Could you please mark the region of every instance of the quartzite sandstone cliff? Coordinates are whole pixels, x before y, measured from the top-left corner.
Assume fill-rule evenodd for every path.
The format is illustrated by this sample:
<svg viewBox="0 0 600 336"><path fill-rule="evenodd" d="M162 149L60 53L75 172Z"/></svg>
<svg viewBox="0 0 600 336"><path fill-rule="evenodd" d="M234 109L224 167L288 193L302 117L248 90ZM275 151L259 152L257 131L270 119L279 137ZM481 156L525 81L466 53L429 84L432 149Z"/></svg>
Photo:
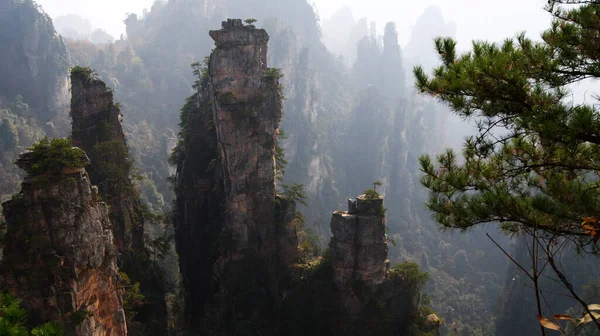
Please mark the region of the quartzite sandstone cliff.
<svg viewBox="0 0 600 336"><path fill-rule="evenodd" d="M350 212L336 212L332 220L331 254L321 258L300 260L297 246L298 240L294 220L296 216L295 202L278 195L276 189L276 149L280 124L283 114L279 70L268 68L266 62L268 35L264 30L242 24L241 20L229 20L222 23L222 30L209 32L216 45L204 69L197 65L197 92L187 100L181 114L182 129L172 159L178 166L174 186L176 197L175 217L177 247L185 292L187 324L200 334L229 335L239 334L268 335L346 334L351 335L401 335L421 317L417 306L420 282L407 277L400 271L388 270L383 198L367 199L364 195L352 202Z"/></svg>
<svg viewBox="0 0 600 336"><path fill-rule="evenodd" d="M229 20L223 23L223 29L210 32L210 36L215 40L216 48L210 58L209 69L209 91L213 101L213 115L217 138L217 143L223 176L225 199L224 233L231 242L230 247L225 249L221 259L222 264L242 259L250 255L258 257L272 267L280 260L294 261L294 251L284 250L278 252L277 241L282 238L277 226L282 226L282 218L276 198L275 177L276 173L275 160L275 147L283 114L282 95L278 81L277 70L267 68L267 45L269 37L265 30L243 25L241 20ZM291 257L285 253L292 253Z"/></svg>
<svg viewBox="0 0 600 336"><path fill-rule="evenodd" d="M150 335L164 335L166 331L166 306L164 298L164 282L155 264L152 263L144 241L144 215L139 196L130 178L131 171L133 164L129 157L129 153L121 123L122 117L119 106L113 102L113 92L104 82L97 78L90 68L75 67L71 72L72 92L71 107L73 144L85 150L92 162L88 167L91 182L98 186L100 196L109 206L115 243L120 254L120 267L123 272L127 273L133 283L140 283L142 293L146 296L145 304L137 310L136 321L145 325ZM132 322L129 327L135 327Z"/></svg>
<svg viewBox="0 0 600 336"><path fill-rule="evenodd" d="M114 226L113 230L116 244L121 252L133 250L142 251L144 246L143 237L144 231L141 207L129 176L132 165L129 155L121 123L122 116L118 104L114 104L112 90L102 81L96 78L90 69L77 67L71 71L72 95L71 100L72 134L73 144L86 152L91 160L91 164L88 168L91 182L98 186L100 194L110 207L110 215Z"/></svg>
<svg viewBox="0 0 600 336"><path fill-rule="evenodd" d="M116 250L114 246L107 206L100 202L97 189L91 185L85 169L67 169L56 176L27 176L22 185L22 193L3 204L7 227L2 266L2 276L3 288L17 297L30 314L29 323L38 324L53 321L65 323L68 331L77 336L118 336L127 334L121 294L122 286L116 263ZM28 154L23 154L17 164L26 170L30 163Z"/></svg>
<svg viewBox="0 0 600 336"><path fill-rule="evenodd" d="M216 44L198 92L188 103L198 107L187 119L188 124L183 130L193 141L183 137L185 148L178 166L177 185L177 245L186 294L186 306L190 323L198 322L207 301L214 301L225 316L234 306L238 314L249 315L274 308L278 299L277 279L282 269L298 259L297 237L295 228L291 222L295 214L295 203L277 195L275 158L279 124L283 116L282 97L277 70L267 68L267 51L268 35L264 30L242 24L241 20L229 20L222 23L222 29L209 32ZM236 302L244 296L257 298L254 302ZM242 289L240 285L245 282L248 286Z"/></svg>

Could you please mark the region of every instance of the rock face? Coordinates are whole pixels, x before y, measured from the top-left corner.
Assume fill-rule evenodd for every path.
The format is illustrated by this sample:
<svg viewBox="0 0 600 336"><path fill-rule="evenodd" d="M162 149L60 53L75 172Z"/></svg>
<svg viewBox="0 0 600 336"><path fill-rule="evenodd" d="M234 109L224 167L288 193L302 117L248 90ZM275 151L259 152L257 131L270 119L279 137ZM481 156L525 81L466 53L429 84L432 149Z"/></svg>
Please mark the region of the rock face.
<svg viewBox="0 0 600 336"><path fill-rule="evenodd" d="M118 105L113 103L113 94L103 81L96 78L90 69L76 67L71 73L72 90L71 107L73 144L83 149L89 156L92 164L88 167L91 182L98 186L100 194L110 206L110 214L114 227L115 242L121 252L143 249L143 220L139 198L135 193L129 176L132 165L129 155L121 123L122 116Z"/></svg>
<svg viewBox="0 0 600 336"><path fill-rule="evenodd" d="M349 212L335 212L331 221L332 237L330 243L332 258L332 266L334 270L334 280L337 286L341 288L346 287L354 281L363 281L375 284L380 284L385 280L386 270L386 262L388 250L385 230L384 217L382 212L383 204L383 198L373 199L366 199L365 195L361 195L355 200L349 200Z"/></svg>
<svg viewBox="0 0 600 336"><path fill-rule="evenodd" d="M408 271L411 264L405 264L399 268L390 269L388 254L383 197L362 195L353 200L349 200L348 212L336 211L333 215L331 222L332 237L330 242L331 262L339 312L343 316L338 323L338 327L346 334L404 335L411 324L425 332L436 334L440 323L429 326L418 326L417 320L426 321L425 316L419 316L418 304L420 287L419 282L415 277L418 273L418 266L412 272Z"/></svg>
<svg viewBox="0 0 600 336"><path fill-rule="evenodd" d="M189 100L183 110L190 109L178 150L182 151L178 164L176 190L177 198L176 221L176 240L185 291L188 322L193 325L200 322L199 316L205 316L205 305L212 301L225 316L235 308L237 314L250 316L254 312L260 315L266 310L275 308L278 295L277 280L281 270L299 258L297 232L292 222L296 213L294 202L276 193L276 145L283 113L282 97L278 70L267 68L267 45L269 37L265 31L232 19L222 23L222 29L209 32L217 47L210 56L206 75L199 85L199 92ZM250 297L255 297L255 302L248 302ZM245 296L246 303L238 302Z"/></svg>
<svg viewBox="0 0 600 336"><path fill-rule="evenodd" d="M100 196L110 207L110 218L113 224L113 233L116 247L120 253L120 269L129 275L133 283L140 283L141 291L146 297L146 303L142 308L137 310L136 321L144 324L151 330L150 335L164 335L166 331L166 308L163 282L151 263L144 241L144 217L138 193L135 189L130 178L132 164L121 123L122 116L118 104L113 103L113 94L103 81L97 79L91 69L76 67L71 71L72 93L71 107L72 125L72 140L75 145L85 150L91 160L88 170L91 182L98 186ZM135 327L132 322L129 327Z"/></svg>
<svg viewBox="0 0 600 336"><path fill-rule="evenodd" d="M215 129L210 126L212 122L212 107L207 86L209 78L205 77L201 90L190 99L182 110L182 117L185 111L190 114L189 120L182 131L188 134L175 149L175 153L182 151L176 174L177 182L173 185L176 196L174 223L176 223L175 237L182 282L185 295L185 315L187 323L193 328L202 322L199 316L203 316L205 306L214 296L214 278L213 269L219 256L219 236L222 230L223 210L223 187Z"/></svg>
<svg viewBox="0 0 600 336"><path fill-rule="evenodd" d="M33 116L45 121L50 121L59 113L66 110L69 95L67 74L69 62L69 56L62 38L55 32L52 22L49 16L41 11L40 7L31 0L1 0L0 5L0 44L4 48L0 56L0 96L11 100L17 95L22 95L29 106Z"/></svg>
<svg viewBox="0 0 600 336"><path fill-rule="evenodd" d="M58 176L28 176L22 184L22 194L3 204L7 227L2 266L2 288L15 295L30 313L30 323L39 324L49 321L58 321L66 324L68 332L80 336L126 335L127 331L122 303L121 282L116 263L116 256L107 206L99 200L97 188L91 185L85 169L66 169ZM17 164L26 168L26 155Z"/></svg>
<svg viewBox="0 0 600 336"><path fill-rule="evenodd" d="M216 48L211 56L209 66L210 90L213 97L213 108L219 155L222 167L226 207L224 222L224 229L231 240L231 248L226 251L225 260L237 260L243 258L246 249L250 249L263 259L271 259L277 255L276 246L277 238L276 229L277 215L274 201L276 196L275 183L275 146L278 135L278 128L283 116L282 96L278 82L278 71L267 69L267 45L269 37L265 30L242 25L241 19L224 21L222 30L210 32L210 36L215 40Z"/></svg>

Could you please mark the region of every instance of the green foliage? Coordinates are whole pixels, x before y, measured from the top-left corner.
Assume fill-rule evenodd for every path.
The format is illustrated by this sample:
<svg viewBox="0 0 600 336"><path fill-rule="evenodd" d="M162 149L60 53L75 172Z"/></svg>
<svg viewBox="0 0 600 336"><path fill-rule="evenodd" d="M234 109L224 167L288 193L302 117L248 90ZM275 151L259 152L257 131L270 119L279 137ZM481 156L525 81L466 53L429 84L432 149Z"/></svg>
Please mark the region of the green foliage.
<svg viewBox="0 0 600 336"><path fill-rule="evenodd" d="M578 237L583 245L590 240L581 224L582 218L599 216L600 193L599 182L596 176L600 171L600 115L596 107L587 104L573 105L566 101L569 96L567 85L589 78L600 78L597 59L600 41L594 37L600 30L600 5L586 4L566 11L551 4L547 9L557 17L550 28L544 33L542 42L531 41L522 34L499 45L485 42L474 42L472 51L457 56L456 42L450 39L435 39L436 49L443 62L429 78L420 66L415 68L416 84L419 90L448 104L462 118L475 118L480 132L466 140L462 160L452 149L438 156L436 162L428 156L421 157L422 183L431 193L426 207L433 212L435 220L446 227L464 229L484 223L501 222L504 229L514 232L524 228L539 229L551 234Z"/></svg>
<svg viewBox="0 0 600 336"><path fill-rule="evenodd" d="M306 195L304 189L304 185L294 183L291 185L282 185L283 193L281 194L290 200L291 200L301 204L307 206L306 199Z"/></svg>
<svg viewBox="0 0 600 336"><path fill-rule="evenodd" d="M62 326L54 322L49 322L47 323L35 328L31 331L31 335L34 336L61 336L65 333Z"/></svg>
<svg viewBox="0 0 600 336"><path fill-rule="evenodd" d="M140 283L131 284L131 281L129 277L126 273L121 272L120 274L124 291L123 296L123 307L126 317L128 321L133 321L137 314L137 309L141 307L145 304L145 296L141 293L140 288Z"/></svg>
<svg viewBox="0 0 600 336"><path fill-rule="evenodd" d="M77 66L72 67L70 71L72 75L79 76L83 77L86 81L90 79L97 75L96 74L91 68L77 65Z"/></svg>
<svg viewBox="0 0 600 336"><path fill-rule="evenodd" d="M280 128L278 138L276 142L275 162L276 172L276 177L278 181L282 181L285 173L285 169L288 163L285 157L285 152L284 148L280 146L280 139L284 140L288 138L284 131Z"/></svg>
<svg viewBox="0 0 600 336"><path fill-rule="evenodd" d="M380 194L375 191L375 189L368 189L364 191L365 199L368 200L376 200L380 199Z"/></svg>
<svg viewBox="0 0 600 336"><path fill-rule="evenodd" d="M170 251L172 242L174 238L174 234L169 230L165 230L162 235L153 239L148 239L149 243L147 247L149 252L153 257L153 262L156 263L157 259L164 259Z"/></svg>
<svg viewBox="0 0 600 336"><path fill-rule="evenodd" d="M382 183L380 181L376 181L374 182L373 183L373 190L376 191L377 191L377 187L382 186Z"/></svg>
<svg viewBox="0 0 600 336"><path fill-rule="evenodd" d="M90 173L97 177L97 180L102 181L99 185L103 190L113 190L110 192L104 192L105 197L115 196L131 192L132 185L130 179L130 174L133 167L133 163L129 157L128 148L120 139L101 142L95 145L90 153L90 159L94 163L93 170L90 168Z"/></svg>
<svg viewBox="0 0 600 336"><path fill-rule="evenodd" d="M247 18L249 19L245 19L244 22L248 25L252 26L253 24L257 22L257 20L253 18Z"/></svg>
<svg viewBox="0 0 600 336"><path fill-rule="evenodd" d="M425 285L429 278L429 274L426 272L421 272L418 265L412 262L406 262L397 264L392 267L391 272L392 276L396 276L401 278L407 285L419 290Z"/></svg>
<svg viewBox="0 0 600 336"><path fill-rule="evenodd" d="M336 290L333 280L333 274L330 254L328 250L320 257L307 260L306 263L294 265L290 270L288 282L284 287L282 308L277 313L277 319L282 322L282 334L291 335L332 335L332 323L339 312L336 305Z"/></svg>
<svg viewBox="0 0 600 336"><path fill-rule="evenodd" d="M13 336L27 336L30 334L33 336L63 336L63 328L58 324L53 322L49 322L41 326L35 328L29 333L26 327L26 317L27 313L24 309L20 307L19 301L17 300L10 294L0 293L0 335Z"/></svg>
<svg viewBox="0 0 600 336"><path fill-rule="evenodd" d="M82 150L74 148L70 139L55 138L50 140L44 137L41 141L29 148L31 152L31 164L27 171L28 175L51 174L59 173L64 168L84 168L88 163L86 155Z"/></svg>
<svg viewBox="0 0 600 336"><path fill-rule="evenodd" d="M25 328L26 318L26 311L20 307L19 301L9 294L0 293L0 334L4 335L27 336L27 329Z"/></svg>
<svg viewBox="0 0 600 336"><path fill-rule="evenodd" d="M14 100L9 106L11 111L18 115L22 115L26 114L29 110L29 106L24 100L23 96L19 95L17 95Z"/></svg>
<svg viewBox="0 0 600 336"><path fill-rule="evenodd" d="M270 78L278 80L282 78L283 76L280 69L278 68L268 68L265 72L264 76L268 78Z"/></svg>

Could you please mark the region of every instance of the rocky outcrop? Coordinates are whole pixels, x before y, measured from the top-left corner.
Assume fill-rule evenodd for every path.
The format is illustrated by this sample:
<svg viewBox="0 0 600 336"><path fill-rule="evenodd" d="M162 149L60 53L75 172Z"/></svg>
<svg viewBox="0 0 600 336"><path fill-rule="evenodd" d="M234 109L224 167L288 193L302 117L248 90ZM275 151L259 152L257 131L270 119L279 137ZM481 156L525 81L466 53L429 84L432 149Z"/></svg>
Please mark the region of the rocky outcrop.
<svg viewBox="0 0 600 336"><path fill-rule="evenodd" d="M100 202L97 188L91 185L85 169L65 167L57 176L40 175L26 177L19 195L3 204L7 227L1 271L2 288L16 296L31 315L29 321L34 324L56 321L64 323L71 335L85 336L126 335L126 325L122 302L122 285L116 263L116 256L107 206ZM30 155L24 154L17 163L22 168L31 167Z"/></svg>
<svg viewBox="0 0 600 336"><path fill-rule="evenodd" d="M346 287L354 281L363 281L375 284L381 284L385 279L387 265L386 261L388 250L386 238L383 209L383 198L367 199L364 194L353 200L349 200L349 210L345 212L339 211L335 212L331 221L332 237L330 243L332 258L332 265L334 272L334 280L337 286L341 288Z"/></svg>
<svg viewBox="0 0 600 336"><path fill-rule="evenodd" d="M225 203L224 231L232 243L224 250L223 263L242 259L249 252L270 263L279 255L276 247L278 238L276 227L278 223L275 181L275 147L279 132L278 128L283 116L283 98L279 84L279 70L267 68L267 45L269 37L265 30L242 25L241 20L229 20L223 23L223 29L210 32L210 36L215 40L216 48L211 56L209 65L210 93L213 99L213 115L217 138L217 143L223 176ZM281 256L280 260L293 258L293 256Z"/></svg>
<svg viewBox="0 0 600 336"><path fill-rule="evenodd" d="M100 194L110 206L110 212L116 244L121 252L133 250L139 251L143 250L143 219L138 196L134 191L130 176L132 165L129 155L121 123L122 116L118 104L113 103L113 94L103 81L96 78L91 69L79 67L75 67L71 72L72 92L71 105L72 127L72 137L74 145L83 149L90 156L91 164L88 169L91 181L94 185L98 186Z"/></svg>
<svg viewBox="0 0 600 336"><path fill-rule="evenodd" d="M331 221L332 238L330 242L331 262L333 273L333 281L337 294L338 308L341 315L339 326L346 334L403 335L410 326L435 334L440 323L434 321L438 316L425 317L419 312L418 303L420 296L420 284L418 268L415 264L403 264L391 270L388 253L383 197L374 192L348 201L348 211L335 211Z"/></svg>
<svg viewBox="0 0 600 336"><path fill-rule="evenodd" d="M49 121L62 112L66 112L69 94L68 77L69 56L62 38L55 31L50 17L32 0L2 0L0 4L0 44L2 48L0 55L0 96L10 100L19 95L23 96L32 115L44 121Z"/></svg>
<svg viewBox="0 0 600 336"><path fill-rule="evenodd" d="M252 318L256 315L266 316L265 311L275 309L278 296L277 280L285 267L297 261L299 256L296 230L292 222L296 213L295 202L277 194L275 153L283 111L279 70L267 68L267 45L269 37L266 32L251 25L244 25L241 20L229 20L222 23L222 29L209 32L217 46L211 55L205 75L198 85L199 92L190 98L182 111L183 129L174 156L178 165L175 191L177 195L176 222L176 240L186 298L188 324L199 324L207 306L218 307L220 322L227 321L234 308L238 318Z"/></svg>
<svg viewBox="0 0 600 336"><path fill-rule="evenodd" d="M72 94L71 107L73 144L86 151L92 161L88 169L91 182L98 186L100 196L109 206L115 244L120 254L120 267L130 278L133 283L140 283L141 292L146 296L146 304L137 310L136 321L145 325L149 330L149 335L164 335L166 331L166 306L164 298L164 282L150 258L144 242L144 213L139 199L139 195L130 178L133 163L129 157L129 153L121 123L122 117L119 105L113 102L113 92L88 68L76 67L71 70ZM138 327L134 323L130 323L130 327Z"/></svg>

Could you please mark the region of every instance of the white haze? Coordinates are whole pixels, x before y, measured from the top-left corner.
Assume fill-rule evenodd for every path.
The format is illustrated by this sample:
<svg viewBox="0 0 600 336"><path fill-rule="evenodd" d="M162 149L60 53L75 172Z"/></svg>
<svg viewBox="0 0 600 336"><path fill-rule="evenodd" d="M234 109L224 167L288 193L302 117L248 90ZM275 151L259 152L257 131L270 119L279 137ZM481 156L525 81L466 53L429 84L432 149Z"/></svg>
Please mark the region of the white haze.
<svg viewBox="0 0 600 336"><path fill-rule="evenodd" d="M517 33L525 31L530 38L538 39L541 32L550 26L551 17L543 8L548 0L515 0L493 1L469 0L419 0L307 0L316 7L322 21L328 18L343 6L351 6L355 19L365 17L375 22L380 33L387 22L392 21L396 22L400 45L405 46L410 38L411 28L426 9L432 5L439 8L446 22L456 23L456 38L458 42L458 49L463 51L469 49L473 40L483 40L499 42L509 37L514 37ZM101 28L117 38L126 31L123 21L128 13L141 13L152 6L153 0L36 0L52 18L71 13L76 14L89 20L94 28ZM589 83L577 86L574 90L575 101L591 100Z"/></svg>
<svg viewBox="0 0 600 336"><path fill-rule="evenodd" d="M125 33L125 28L124 21L127 13L136 13L141 14L143 9L152 7L153 0L35 0L44 10L49 15L53 18L67 14L76 14L90 21L94 29L99 28L103 29L116 38Z"/></svg>
<svg viewBox="0 0 600 336"><path fill-rule="evenodd" d="M420 15L430 6L437 6L441 11L446 21L457 23L457 39L461 50L469 47L472 40L478 40L501 41L522 31L527 31L528 35L533 38L539 37L539 33L549 26L550 16L542 9L548 0L515 0L493 1L469 0L422 0L418 1L408 0L314 0L323 20L327 18L342 6L347 5L351 7L356 18L365 17L376 22L379 30L383 29L385 22L396 21L401 46L406 45L410 36L410 30Z"/></svg>
<svg viewBox="0 0 600 336"><path fill-rule="evenodd" d="M483 39L493 41L500 41L521 31L527 31L530 37L538 37L540 32L548 26L551 17L542 9L547 0L529 0L525 1L515 0L493 1L469 0L416 0L308 0L315 4L322 19L326 19L343 6L351 6L356 18L365 17L376 22L380 31L388 21L395 21L398 27L400 44L405 46L410 35L410 28L427 7L436 6L440 9L446 21L457 23L457 37L460 49L467 49L472 39ZM90 20L94 28L101 28L118 38L124 31L123 21L127 13L142 13L142 9L151 7L153 0L36 0L52 18L70 13L74 13Z"/></svg>

